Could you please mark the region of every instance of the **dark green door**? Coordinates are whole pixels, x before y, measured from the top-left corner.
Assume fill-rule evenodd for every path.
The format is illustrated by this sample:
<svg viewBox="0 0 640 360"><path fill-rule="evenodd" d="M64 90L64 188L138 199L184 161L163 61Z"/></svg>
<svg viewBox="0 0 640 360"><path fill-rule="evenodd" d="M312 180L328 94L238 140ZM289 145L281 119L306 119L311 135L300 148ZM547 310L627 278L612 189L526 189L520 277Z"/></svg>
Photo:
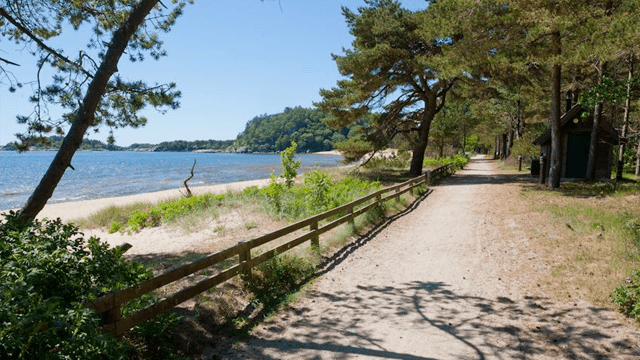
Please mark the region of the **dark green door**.
<svg viewBox="0 0 640 360"><path fill-rule="evenodd" d="M566 167L565 178L586 178L587 165L589 152L590 140L590 134L568 134L567 148Z"/></svg>

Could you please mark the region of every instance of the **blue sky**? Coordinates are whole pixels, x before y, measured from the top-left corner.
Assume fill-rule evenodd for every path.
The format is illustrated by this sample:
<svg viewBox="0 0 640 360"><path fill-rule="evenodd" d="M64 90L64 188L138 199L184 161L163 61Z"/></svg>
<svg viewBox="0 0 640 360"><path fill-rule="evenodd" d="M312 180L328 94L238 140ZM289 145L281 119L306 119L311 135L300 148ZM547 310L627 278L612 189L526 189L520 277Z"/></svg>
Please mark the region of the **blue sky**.
<svg viewBox="0 0 640 360"><path fill-rule="evenodd" d="M193 5L188 6L169 34L161 34L168 56L156 61L150 58L140 63L131 64L123 57L119 67L121 76L128 79L142 79L151 83L176 82L182 94L180 109L161 114L151 110L144 113L149 119L147 126L137 129L118 129L115 134L117 144L125 146L135 143L156 143L173 140L234 139L244 128L246 122L259 115L280 113L286 107L312 107L312 102L320 100L319 88L331 88L341 77L331 57L331 53L342 54L342 48L349 48L352 40L341 12L341 4L353 10L365 3L361 0L209 0L197 0ZM8 92L6 84L0 84L0 145L15 140L13 134L24 131L24 127L16 123L16 115L30 113L33 107L27 102L32 90L27 86L12 94ZM24 53L6 46L8 42L2 41L0 49L0 57L20 62L21 67L13 72L22 83L35 79L36 67ZM87 43L79 33L57 44L70 54L77 53L79 44ZM426 8L426 0L404 0L402 5L413 10ZM89 137L105 141L108 133L108 128Z"/></svg>

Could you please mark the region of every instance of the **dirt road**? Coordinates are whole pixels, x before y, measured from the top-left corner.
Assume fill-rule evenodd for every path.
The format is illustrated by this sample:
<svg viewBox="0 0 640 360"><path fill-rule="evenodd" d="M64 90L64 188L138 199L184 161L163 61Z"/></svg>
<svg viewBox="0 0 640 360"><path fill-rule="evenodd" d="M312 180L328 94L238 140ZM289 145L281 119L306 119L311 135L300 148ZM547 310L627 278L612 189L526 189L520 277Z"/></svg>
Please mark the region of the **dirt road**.
<svg viewBox="0 0 640 360"><path fill-rule="evenodd" d="M516 186L513 181L495 174L495 162L475 158L467 167L435 188L432 194L409 211L336 256L307 296L270 322L255 330L251 338L236 345L221 358L246 359L528 359L586 358L591 359L636 359L640 357L637 328L619 321L614 313L583 302L555 303L529 292L535 281L535 272L546 269L529 246L527 236L517 219L495 211L507 186Z"/></svg>

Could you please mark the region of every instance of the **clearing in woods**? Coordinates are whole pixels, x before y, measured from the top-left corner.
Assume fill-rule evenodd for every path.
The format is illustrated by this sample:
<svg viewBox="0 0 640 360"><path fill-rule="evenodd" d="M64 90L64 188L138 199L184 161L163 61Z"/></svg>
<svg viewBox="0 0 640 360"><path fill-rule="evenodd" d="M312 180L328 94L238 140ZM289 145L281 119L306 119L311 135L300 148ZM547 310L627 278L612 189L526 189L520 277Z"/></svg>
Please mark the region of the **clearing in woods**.
<svg viewBox="0 0 640 360"><path fill-rule="evenodd" d="M538 275L549 270L531 245L521 218L513 217L503 205L510 201L518 201L521 183L530 181L528 176L498 171L494 161L474 158L466 168L438 185L432 194L411 209L336 255L305 297L267 323L257 327L249 337L233 345L228 351L212 349L204 358L281 359L346 359L361 358L404 359L515 359L601 358L636 359L640 356L637 327L625 323L612 311L596 307L585 301L555 302L536 291L535 282Z"/></svg>

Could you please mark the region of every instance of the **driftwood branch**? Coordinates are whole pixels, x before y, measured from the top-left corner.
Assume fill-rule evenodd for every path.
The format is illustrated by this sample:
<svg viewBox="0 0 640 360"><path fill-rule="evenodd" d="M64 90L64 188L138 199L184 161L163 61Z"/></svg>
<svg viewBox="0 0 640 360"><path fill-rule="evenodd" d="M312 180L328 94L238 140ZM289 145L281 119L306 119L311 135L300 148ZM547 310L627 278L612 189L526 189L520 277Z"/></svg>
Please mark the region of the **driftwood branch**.
<svg viewBox="0 0 640 360"><path fill-rule="evenodd" d="M194 170L196 163L196 159L194 159L194 162L190 171L190 176L183 182L187 192L184 194L181 192L182 195L187 198L192 196L192 193L189 188L187 182L193 178L194 174Z"/></svg>

